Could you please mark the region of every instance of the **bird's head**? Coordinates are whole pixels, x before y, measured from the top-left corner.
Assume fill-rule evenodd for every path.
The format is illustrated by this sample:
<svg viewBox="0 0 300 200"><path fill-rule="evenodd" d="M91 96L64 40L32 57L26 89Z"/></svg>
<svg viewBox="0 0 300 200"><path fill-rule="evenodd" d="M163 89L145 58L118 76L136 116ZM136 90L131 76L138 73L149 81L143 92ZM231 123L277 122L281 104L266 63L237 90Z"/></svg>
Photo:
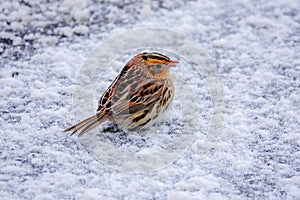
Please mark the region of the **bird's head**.
<svg viewBox="0 0 300 200"><path fill-rule="evenodd" d="M178 61L174 61L172 60L168 57L159 53L153 52L145 52L140 54L139 54L132 59L134 59L148 70L149 73L151 73L150 75L157 77L165 77L170 67L177 65L179 63Z"/></svg>

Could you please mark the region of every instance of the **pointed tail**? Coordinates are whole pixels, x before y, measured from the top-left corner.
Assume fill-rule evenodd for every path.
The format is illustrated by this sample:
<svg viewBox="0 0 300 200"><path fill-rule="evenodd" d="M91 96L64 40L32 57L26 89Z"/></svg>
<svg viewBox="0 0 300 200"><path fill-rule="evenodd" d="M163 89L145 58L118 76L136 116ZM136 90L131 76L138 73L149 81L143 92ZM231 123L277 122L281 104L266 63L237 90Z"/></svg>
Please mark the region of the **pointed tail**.
<svg viewBox="0 0 300 200"><path fill-rule="evenodd" d="M64 130L64 132L72 131L71 136L77 132L78 130L79 132L78 137L82 136L85 133L93 129L108 119L107 118L102 112L99 112L99 113L84 120L75 125L72 126Z"/></svg>

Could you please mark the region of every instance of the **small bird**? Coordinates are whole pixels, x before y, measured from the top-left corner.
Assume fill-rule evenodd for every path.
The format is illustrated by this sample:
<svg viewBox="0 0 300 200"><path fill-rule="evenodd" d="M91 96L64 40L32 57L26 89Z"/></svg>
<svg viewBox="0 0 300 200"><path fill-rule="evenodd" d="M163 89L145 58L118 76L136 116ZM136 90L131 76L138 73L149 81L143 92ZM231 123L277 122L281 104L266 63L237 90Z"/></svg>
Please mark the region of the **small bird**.
<svg viewBox="0 0 300 200"><path fill-rule="evenodd" d="M170 67L177 65L179 62L170 60L170 58L159 53L153 52L145 52L136 55L128 62L105 92L103 93L98 102L98 108L96 114L64 130L64 132L72 131L71 136L77 132L78 132L78 137L91 130L107 120L115 124L123 130L130 131L137 131L148 127L152 125L160 114L166 110L173 98L174 92L174 88L169 71Z"/></svg>

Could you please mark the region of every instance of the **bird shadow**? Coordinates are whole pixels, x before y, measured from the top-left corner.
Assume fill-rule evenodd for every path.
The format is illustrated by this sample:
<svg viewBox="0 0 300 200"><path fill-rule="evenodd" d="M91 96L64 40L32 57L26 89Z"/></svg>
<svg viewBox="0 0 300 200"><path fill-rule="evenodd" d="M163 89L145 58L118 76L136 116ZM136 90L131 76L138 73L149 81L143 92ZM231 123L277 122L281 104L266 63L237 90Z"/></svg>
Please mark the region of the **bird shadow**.
<svg viewBox="0 0 300 200"><path fill-rule="evenodd" d="M112 144L117 148L119 148L123 146L135 146L139 148L142 148L146 146L146 142L145 138L141 135L134 134L130 134L125 132L121 129L115 124L111 123L109 123L105 125L99 134L101 134L105 137L103 139L110 142Z"/></svg>

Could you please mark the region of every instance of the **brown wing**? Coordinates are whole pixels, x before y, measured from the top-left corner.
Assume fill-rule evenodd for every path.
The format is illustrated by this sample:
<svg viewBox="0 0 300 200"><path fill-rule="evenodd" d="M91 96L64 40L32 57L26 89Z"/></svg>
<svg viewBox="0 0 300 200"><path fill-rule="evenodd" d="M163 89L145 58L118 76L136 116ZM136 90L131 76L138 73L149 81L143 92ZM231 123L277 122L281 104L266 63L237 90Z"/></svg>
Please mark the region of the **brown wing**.
<svg viewBox="0 0 300 200"><path fill-rule="evenodd" d="M111 102L112 96L114 92L115 85L117 85L117 84L122 77L123 80L125 76L126 77L130 68L130 67L126 65L108 88L102 95L100 98L99 98L97 111L99 111L103 108L105 108L109 109L111 106Z"/></svg>
<svg viewBox="0 0 300 200"><path fill-rule="evenodd" d="M125 98L121 97L115 103L114 101L111 110L112 118L117 121L118 125L131 131L138 130L152 124L161 111L164 111L168 104L164 104L171 99L171 94L169 86L167 81L161 80L148 80L145 84L140 84L138 88L133 88L134 92L129 95Z"/></svg>
<svg viewBox="0 0 300 200"><path fill-rule="evenodd" d="M133 66L129 68L125 66L121 72L108 89L104 93L100 99L99 104L98 111L105 107L107 112L112 118L117 117L130 117L133 122L145 123L149 121L143 118L149 113L153 114L152 110L155 106L157 101L161 101L161 105L164 103L165 99L163 96L168 93L168 86L167 81L155 79L147 78L146 79L147 75L140 70L135 70Z"/></svg>
<svg viewBox="0 0 300 200"><path fill-rule="evenodd" d="M114 115L118 116L131 115L136 113L137 114L143 112L146 116L147 112L152 110L156 102L161 101L163 92L165 89L165 81L161 80L149 79L142 82L135 82L130 85L126 85L125 90L117 90L119 89L123 89L124 85L123 87L122 82L119 87L116 88L116 92L112 99L113 105L111 109Z"/></svg>

